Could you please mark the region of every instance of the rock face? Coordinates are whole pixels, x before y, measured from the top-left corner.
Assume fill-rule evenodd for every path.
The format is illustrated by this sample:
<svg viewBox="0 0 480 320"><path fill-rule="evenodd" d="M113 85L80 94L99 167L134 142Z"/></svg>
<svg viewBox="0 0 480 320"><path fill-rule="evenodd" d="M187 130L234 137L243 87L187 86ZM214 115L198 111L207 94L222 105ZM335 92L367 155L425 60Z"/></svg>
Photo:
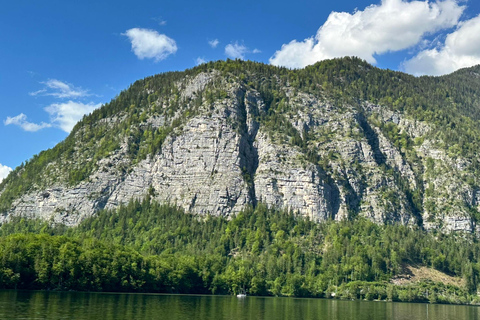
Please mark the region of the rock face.
<svg viewBox="0 0 480 320"><path fill-rule="evenodd" d="M14 200L9 209L0 216L1 223L15 216L37 218L74 225L101 209L113 209L134 199L141 199L149 194L160 201L180 206L189 212L228 216L236 213L246 206L262 202L272 207L287 208L317 221L346 219L361 216L380 223L398 223L448 231L478 232L470 213L480 205L480 191L464 181L469 161L450 158L445 152L435 147L434 141L424 138L431 130L430 125L377 105L365 102L359 106L336 105L325 98L283 87L285 110L272 117L268 100L263 92L233 76L227 77L214 70L186 77L176 82L172 92L174 97L149 99L150 104L139 108L137 123L129 125L132 116L125 110L105 118L96 125L123 126L118 146L105 156L95 160L93 168L86 179L72 185L66 178L32 188ZM143 157L131 158L131 131L141 128L144 138L150 132L167 128L161 147ZM384 133L387 125L417 142L408 152L397 145ZM148 148L141 138L136 149ZM153 96L155 91L146 88L144 95ZM76 136L85 135L86 131L78 130ZM6 183L1 192L10 187Z"/></svg>

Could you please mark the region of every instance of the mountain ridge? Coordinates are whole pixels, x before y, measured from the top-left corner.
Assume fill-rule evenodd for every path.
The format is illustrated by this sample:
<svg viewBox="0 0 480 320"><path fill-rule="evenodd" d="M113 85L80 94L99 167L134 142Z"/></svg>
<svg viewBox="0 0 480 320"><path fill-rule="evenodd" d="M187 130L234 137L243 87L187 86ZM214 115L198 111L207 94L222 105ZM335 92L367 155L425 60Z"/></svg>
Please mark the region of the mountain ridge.
<svg viewBox="0 0 480 320"><path fill-rule="evenodd" d="M350 219L360 215L379 223L397 223L447 231L479 232L477 225L479 200L477 147L480 128L478 124L479 95L476 75L479 67L464 69L443 77L415 77L398 72L378 69L354 57L321 62L297 71L250 62L238 61L213 62L182 72L172 72L139 80L113 100L78 123L67 139L52 149L41 153L15 170L0 185L0 221L7 221L14 216L37 217L74 225L101 209L115 208L133 198L143 198L148 192L162 202L176 203L186 210L203 214L230 215L240 211L243 207L261 202L274 207L289 208L318 221L329 219Z"/></svg>

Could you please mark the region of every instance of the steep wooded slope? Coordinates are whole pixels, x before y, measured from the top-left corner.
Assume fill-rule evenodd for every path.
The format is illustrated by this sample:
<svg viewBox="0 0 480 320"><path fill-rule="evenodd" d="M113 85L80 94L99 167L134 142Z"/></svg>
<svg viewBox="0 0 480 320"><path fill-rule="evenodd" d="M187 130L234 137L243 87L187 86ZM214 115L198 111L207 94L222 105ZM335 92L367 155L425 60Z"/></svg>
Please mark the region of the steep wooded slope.
<svg viewBox="0 0 480 320"><path fill-rule="evenodd" d="M0 185L0 221L7 221L13 216L38 217L72 225L104 208L114 208L134 198L142 198L148 193L161 202L175 203L192 212L219 215L232 215L244 207L262 202L270 206L289 208L315 220L346 219L363 216L379 223L417 224L427 229L477 231L479 191L477 150L479 146L479 67L465 69L444 77L414 77L401 73L375 68L358 59L347 58L321 62L301 70L290 70L252 62L232 61L208 63L187 71L162 74L137 81L111 102L80 121L67 139L52 149L43 152L15 170Z"/></svg>

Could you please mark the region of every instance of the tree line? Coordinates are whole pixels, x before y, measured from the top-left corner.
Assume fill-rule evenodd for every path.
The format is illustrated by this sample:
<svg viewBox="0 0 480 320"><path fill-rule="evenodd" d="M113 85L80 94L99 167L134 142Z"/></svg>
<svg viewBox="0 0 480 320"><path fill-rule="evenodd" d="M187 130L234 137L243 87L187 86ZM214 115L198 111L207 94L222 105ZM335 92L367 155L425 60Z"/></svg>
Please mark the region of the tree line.
<svg viewBox="0 0 480 320"><path fill-rule="evenodd" d="M67 290L232 294L245 290L250 295L263 295L309 297L340 297L352 299L387 299L399 301L426 301L452 303L467 303L478 300L476 292L479 281L479 265L480 246L477 240L464 235L428 233L418 228L395 225L378 225L360 217L350 221L315 223L290 211L271 209L260 203L256 208L248 208L231 218L191 215L176 207L158 204L148 197L141 202L136 200L113 211L102 211L73 228L42 221L18 219L0 227L0 288ZM422 265L462 278L464 285L460 287L426 281L405 286L395 286L389 281L394 277L400 275L406 265Z"/></svg>

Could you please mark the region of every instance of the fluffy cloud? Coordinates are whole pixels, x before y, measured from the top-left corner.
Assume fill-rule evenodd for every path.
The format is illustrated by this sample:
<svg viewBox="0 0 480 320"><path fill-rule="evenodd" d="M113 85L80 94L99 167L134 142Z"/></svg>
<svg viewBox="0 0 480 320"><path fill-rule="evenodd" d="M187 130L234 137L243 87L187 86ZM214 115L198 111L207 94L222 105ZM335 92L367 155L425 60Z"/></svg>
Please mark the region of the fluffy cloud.
<svg viewBox="0 0 480 320"><path fill-rule="evenodd" d="M44 128L47 128L52 126L51 124L42 122L39 124L34 123L27 121L27 116L22 113L14 117L7 117L7 119L3 121L5 125L11 125L11 124L15 125L20 126L23 130L31 132L35 132Z"/></svg>
<svg viewBox="0 0 480 320"><path fill-rule="evenodd" d="M455 0L447 0L435 2L423 1L383 0L380 5L370 5L362 11L357 11L352 14L343 12L332 12L325 23L320 27L315 36L299 42L294 40L286 44L269 59L271 64L296 68L300 68L314 63L321 60L337 57L350 56L358 56L372 63L376 62L374 55L394 51L402 50L418 44L424 36L456 25L465 8L464 6L459 6Z"/></svg>
<svg viewBox="0 0 480 320"><path fill-rule="evenodd" d="M209 44L212 48L216 48L220 42L219 41L218 39L213 39L215 40L208 41Z"/></svg>
<svg viewBox="0 0 480 320"><path fill-rule="evenodd" d="M80 103L80 102L69 101L65 103L52 104L44 109L51 117L52 125L56 126L60 128L64 131L68 133L70 132L78 121L82 119L83 116L90 113L101 106L101 104L95 104L91 103L87 104Z"/></svg>
<svg viewBox="0 0 480 320"><path fill-rule="evenodd" d="M42 122L38 124L27 121L27 116L22 113L14 117L8 117L4 122L5 125L16 125L22 128L24 131L35 132L44 128L57 127L68 133L72 130L76 123L85 115L90 113L101 106L101 104L96 104L90 103L86 104L79 102L69 101L64 103L54 103L43 109L50 115L51 123Z"/></svg>
<svg viewBox="0 0 480 320"><path fill-rule="evenodd" d="M8 176L8 174L13 170L10 167L0 164L0 182L2 182L2 180Z"/></svg>
<svg viewBox="0 0 480 320"><path fill-rule="evenodd" d="M78 98L88 96L88 91L82 89L74 86L68 83L56 79L52 79L41 83L45 85L45 88L37 91L28 93L33 96L39 95L52 96L58 98Z"/></svg>
<svg viewBox="0 0 480 320"><path fill-rule="evenodd" d="M236 59L244 59L245 57L245 53L249 52L248 51L247 47L243 45L238 44L238 42L233 43L235 44L228 44L225 48L225 53L229 58Z"/></svg>
<svg viewBox="0 0 480 320"><path fill-rule="evenodd" d="M163 60L177 51L176 41L163 34L160 34L154 30L138 28L133 28L126 31L123 35L127 36L131 43L134 54L140 59L148 58L153 59L157 62Z"/></svg>
<svg viewBox="0 0 480 320"><path fill-rule="evenodd" d="M29 132L35 132L45 128L55 127L59 128L68 133L72 130L76 123L85 115L100 107L102 104L95 104L91 102L86 104L81 102L69 100L71 101L60 103L53 103L43 109L50 115L50 123L43 122L39 123L29 122L26 115L23 113L13 117L7 117L4 121L4 125L16 125ZM33 96L41 94L41 95L52 96L56 98L78 98L90 95L87 90L76 87L71 84L54 79L42 82L46 88L29 94Z"/></svg>
<svg viewBox="0 0 480 320"><path fill-rule="evenodd" d="M444 44L437 48L424 50L419 53L414 57L404 63L404 68L406 72L418 75L441 75L450 73L460 68L469 67L475 65L480 64L480 15L460 24L457 30L447 36Z"/></svg>

